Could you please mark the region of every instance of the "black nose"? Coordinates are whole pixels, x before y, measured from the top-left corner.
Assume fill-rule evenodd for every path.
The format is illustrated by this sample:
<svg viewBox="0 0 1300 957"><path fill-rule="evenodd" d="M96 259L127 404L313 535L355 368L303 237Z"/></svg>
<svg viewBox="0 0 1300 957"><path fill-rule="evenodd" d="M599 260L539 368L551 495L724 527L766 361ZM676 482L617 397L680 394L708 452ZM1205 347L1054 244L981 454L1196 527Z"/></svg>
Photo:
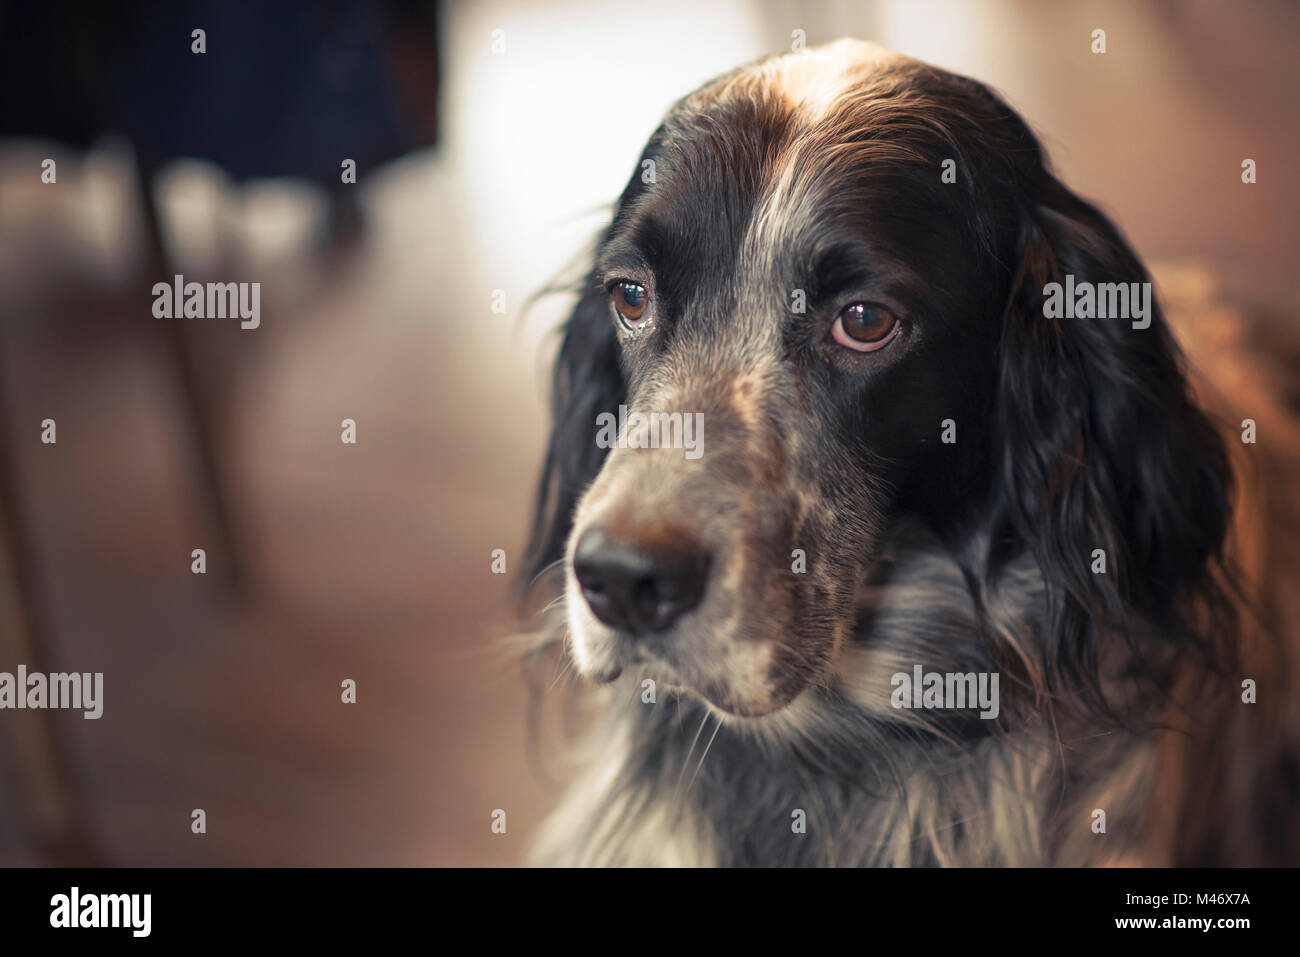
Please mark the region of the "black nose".
<svg viewBox="0 0 1300 957"><path fill-rule="evenodd" d="M601 622L637 636L666 630L699 602L707 581L710 556L685 536L644 538L618 537L600 527L591 527L581 535L575 549L574 572L588 605Z"/></svg>

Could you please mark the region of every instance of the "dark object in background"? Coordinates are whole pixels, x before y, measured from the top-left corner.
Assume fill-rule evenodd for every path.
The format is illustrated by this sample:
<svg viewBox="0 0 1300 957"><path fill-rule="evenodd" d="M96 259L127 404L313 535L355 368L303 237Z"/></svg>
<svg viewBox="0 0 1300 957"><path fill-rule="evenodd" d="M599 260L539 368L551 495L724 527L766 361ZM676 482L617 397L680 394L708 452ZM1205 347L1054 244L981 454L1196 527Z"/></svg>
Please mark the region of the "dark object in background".
<svg viewBox="0 0 1300 957"><path fill-rule="evenodd" d="M211 160L233 177L300 176L331 186L339 182L340 161L350 157L364 170L436 141L438 70L436 5L431 2L215 2L143 2L117 14L88 0L53 0L49 3L0 5L0 134L45 137L83 148L108 130L126 135L147 167L181 156ZM206 53L192 53L193 30L205 30Z"/></svg>
<svg viewBox="0 0 1300 957"><path fill-rule="evenodd" d="M332 0L268 4L252 2L147 2L117 14L90 0L57 0L42 4L0 5L0 135L46 138L84 149L105 132L124 134L134 150L146 228L148 278L173 275L151 186L160 167L176 158L197 158L213 162L232 178L291 176L313 180L331 192L330 235L337 246L353 243L363 230L353 190L342 182L342 161L351 159L362 172L436 140L438 75L437 10L432 0ZM214 404L204 393L186 329L170 326L175 361L209 502L228 554L236 554L237 537L219 477ZM197 30L202 30L203 53L195 52Z"/></svg>
<svg viewBox="0 0 1300 957"><path fill-rule="evenodd" d="M0 135L50 139L84 151L106 132L122 134L134 150L145 224L144 277L149 282L173 274L152 186L157 171L172 159L195 158L213 162L234 180L288 175L314 181L329 190L331 239L354 241L362 230L354 190L341 182L342 162L350 158L362 174L409 151L436 143L438 79L437 10L435 2L318 0L307 2L146 2L118 12L90 0L0 4ZM27 809L45 857L53 863L99 864L101 856L88 832L68 750L57 726L44 713L18 744ZM169 323L166 332L206 503L229 568L239 570L240 537L222 477L216 437L220 398L204 388L194 345L184 323ZM0 654L42 668L52 657L39 599L34 554L37 532L22 523L21 493L6 430L8 415L0 404L0 548L11 552L20 619L0 646ZM194 52L194 30L203 30L204 53Z"/></svg>

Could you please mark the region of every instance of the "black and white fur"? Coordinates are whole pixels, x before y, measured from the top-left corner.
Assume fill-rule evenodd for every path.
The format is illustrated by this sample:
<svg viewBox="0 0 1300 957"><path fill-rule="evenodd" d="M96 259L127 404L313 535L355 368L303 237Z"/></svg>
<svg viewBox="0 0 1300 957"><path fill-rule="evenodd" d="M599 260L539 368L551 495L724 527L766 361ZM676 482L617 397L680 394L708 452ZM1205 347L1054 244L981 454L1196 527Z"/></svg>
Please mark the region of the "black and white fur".
<svg viewBox="0 0 1300 957"><path fill-rule="evenodd" d="M1223 439L1193 395L1180 351L1159 308L1148 329L1117 319L1045 319L1044 286L1071 274L1081 282L1148 282L1147 271L1109 220L1054 178L1034 136L1009 106L978 83L863 43L844 41L817 50L763 60L720 78L676 104L644 149L657 174L648 182L639 164L605 233L556 358L553 432L542 477L529 579L564 596L545 627L546 639L601 685L578 775L538 841L537 862L562 865L987 865L1217 862L1241 859L1248 837L1229 849L1206 841L1204 821L1226 811L1188 793L1216 722L1237 722L1242 598L1227 551L1236 482ZM654 553L690 551L708 569L697 604L650 635L634 634L593 610L594 596L575 572L575 552L592 530ZM891 676L919 665L936 672L997 672L1003 700L996 721L968 711L898 709L891 701ZM619 408L704 413L707 452L694 462L673 449L600 448L596 417ZM869 355L839 349L829 331L845 304L868 301L900 319L896 341ZM625 281L645 290L654 321L632 329L610 304L611 289ZM940 442L944 421L956 422L958 442ZM956 159L957 183L942 179L943 160ZM1093 570L1094 549L1106 552L1107 573ZM807 310L790 308L797 288Z"/></svg>

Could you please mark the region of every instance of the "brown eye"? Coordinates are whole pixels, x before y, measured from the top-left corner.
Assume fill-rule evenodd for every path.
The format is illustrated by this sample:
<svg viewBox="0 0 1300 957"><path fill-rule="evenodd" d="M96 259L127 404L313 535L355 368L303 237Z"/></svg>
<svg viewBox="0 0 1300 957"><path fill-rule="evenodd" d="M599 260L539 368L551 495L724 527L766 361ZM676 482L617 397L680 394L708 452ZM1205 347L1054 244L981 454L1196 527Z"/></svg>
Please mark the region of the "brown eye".
<svg viewBox="0 0 1300 957"><path fill-rule="evenodd" d="M616 310L624 323L630 327L636 326L646 315L648 307L648 294L644 286L628 281L622 281L613 286L611 290L611 296Z"/></svg>
<svg viewBox="0 0 1300 957"><path fill-rule="evenodd" d="M836 343L859 352L871 352L882 348L891 342L901 327L897 318L885 308L867 303L856 303L844 309L837 318L832 328L832 337Z"/></svg>

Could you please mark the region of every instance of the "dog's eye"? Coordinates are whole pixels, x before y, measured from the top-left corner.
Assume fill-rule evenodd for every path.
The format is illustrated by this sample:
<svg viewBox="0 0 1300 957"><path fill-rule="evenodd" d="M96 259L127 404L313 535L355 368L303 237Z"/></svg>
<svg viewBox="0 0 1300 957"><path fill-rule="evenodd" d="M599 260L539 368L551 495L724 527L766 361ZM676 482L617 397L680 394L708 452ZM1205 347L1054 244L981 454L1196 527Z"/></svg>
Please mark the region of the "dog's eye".
<svg viewBox="0 0 1300 957"><path fill-rule="evenodd" d="M856 303L844 309L837 318L832 328L832 337L836 343L859 352L871 352L882 348L891 342L901 327L897 318L888 310L880 306L868 303Z"/></svg>
<svg viewBox="0 0 1300 957"><path fill-rule="evenodd" d="M646 316L649 303L648 294L644 286L630 281L621 281L614 285L610 291L615 309L625 325L632 329L638 328Z"/></svg>

